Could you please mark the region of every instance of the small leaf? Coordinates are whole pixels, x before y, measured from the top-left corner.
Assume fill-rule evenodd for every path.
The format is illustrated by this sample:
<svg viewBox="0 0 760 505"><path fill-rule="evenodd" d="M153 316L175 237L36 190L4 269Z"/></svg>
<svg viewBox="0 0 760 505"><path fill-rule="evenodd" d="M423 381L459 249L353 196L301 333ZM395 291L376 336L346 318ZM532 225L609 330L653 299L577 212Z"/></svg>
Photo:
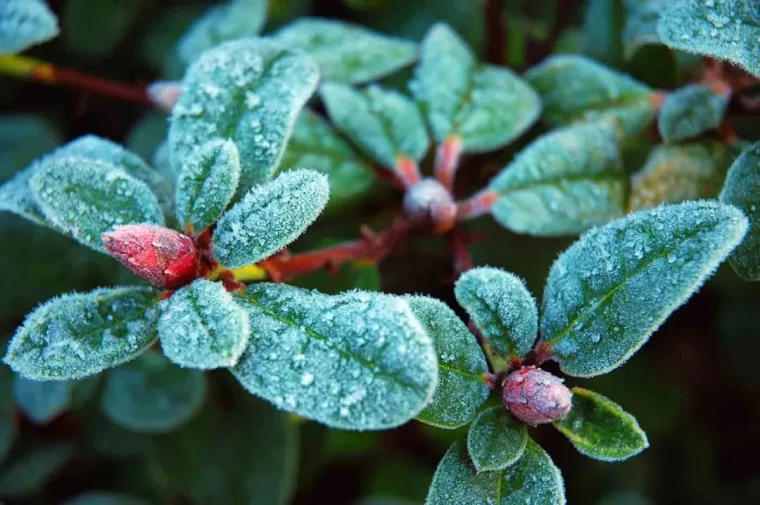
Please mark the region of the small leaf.
<svg viewBox="0 0 760 505"><path fill-rule="evenodd" d="M760 280L760 142L749 146L732 165L727 176L720 198L722 202L736 206L744 212L749 220L749 231L743 241L729 257L729 261L736 272L744 279L752 281Z"/></svg>
<svg viewBox="0 0 760 505"><path fill-rule="evenodd" d="M53 443L48 443L36 447L23 454L18 458L6 464L0 474L0 496L7 497L19 497L31 495L40 491L43 487L55 474L61 470L72 457L74 453L73 447L67 444Z"/></svg>
<svg viewBox="0 0 760 505"><path fill-rule="evenodd" d="M622 37L625 58L631 60L638 50L644 46L650 44L661 44L662 42L657 31L657 24L661 14L672 0L625 0L624 3L626 15Z"/></svg>
<svg viewBox="0 0 760 505"><path fill-rule="evenodd" d="M176 188L176 199L177 219L180 225L199 234L216 222L234 197L240 177L240 162L237 148L233 141L214 140L204 145L192 155L188 157L178 176Z"/></svg>
<svg viewBox="0 0 760 505"><path fill-rule="evenodd" d="M299 19L276 32L272 37L277 42L289 48L305 51L317 62L321 73L326 80L354 84L375 80L411 64L417 58L417 48L415 43L402 39L384 36L360 26L332 20L308 17Z"/></svg>
<svg viewBox="0 0 760 505"><path fill-rule="evenodd" d="M270 256L285 247L299 236L316 219L327 203L329 196L327 177L311 170L299 170L286 172L273 181L255 187L227 212L219 221L213 235L213 249L215 257L223 266L234 268L248 265Z"/></svg>
<svg viewBox="0 0 760 505"><path fill-rule="evenodd" d="M13 394L21 410L25 416L37 424L46 424L68 409L72 398L73 383L69 381L38 381L26 379L21 376L15 376Z"/></svg>
<svg viewBox="0 0 760 505"><path fill-rule="evenodd" d="M32 46L49 40L58 35L59 31L57 19L43 0L4 0L0 5L0 55L18 53Z"/></svg>
<svg viewBox="0 0 760 505"><path fill-rule="evenodd" d="M525 286L524 281L512 274L496 268L484 267L469 270L461 276L455 285L455 295L460 305L464 307L482 334L497 353L507 360L521 358L531 350L537 337L538 321L536 302Z"/></svg>
<svg viewBox="0 0 760 505"><path fill-rule="evenodd" d="M250 332L247 312L239 307L221 283L200 279L174 293L162 307L158 327L163 352L173 362L183 367L210 369L235 365L246 346Z"/></svg>
<svg viewBox="0 0 760 505"><path fill-rule="evenodd" d="M699 201L659 207L638 212L586 233L557 259L552 267L546 284L542 310L541 327L544 343L550 346L562 369L568 375L586 377L604 374L619 366L641 347L668 316L692 295L741 241L747 229L747 220L737 208L712 201Z"/></svg>
<svg viewBox="0 0 760 505"><path fill-rule="evenodd" d="M110 372L107 377L101 399L101 406L108 419L126 429L137 432L160 433L171 431L186 422L197 413L205 401L207 386L205 375L201 371L183 369L175 367L159 354L150 351L143 354L138 358Z"/></svg>
<svg viewBox="0 0 760 505"><path fill-rule="evenodd" d="M601 122L574 125L547 133L533 141L491 181L490 186L499 196L491 210L493 216L502 226L515 232L541 236L552 236L574 234L624 215L627 197L628 177L624 170L621 155L613 128Z"/></svg>
<svg viewBox="0 0 760 505"><path fill-rule="evenodd" d="M133 223L152 223L163 225L164 218L155 195L148 186L112 164L91 159L76 157L55 157L44 160L35 170L29 181L29 185L40 208L47 219L57 229L96 251L105 252L100 235L117 225Z"/></svg>
<svg viewBox="0 0 760 505"><path fill-rule="evenodd" d="M240 362L232 371L235 376L248 391L274 403L277 407L335 428L355 430L378 430L399 426L417 415L429 403L437 386L438 368L432 342L403 300L387 295L355 291L333 296L280 284L252 284L236 300L250 312L251 341Z"/></svg>
<svg viewBox="0 0 760 505"><path fill-rule="evenodd" d="M606 461L622 461L638 454L649 446L646 434L642 431L634 417L624 411L621 407L602 395L580 388L573 388L573 407L565 418L554 423L555 427L566 436L579 452L591 458Z"/></svg>
<svg viewBox="0 0 760 505"><path fill-rule="evenodd" d="M332 121L337 128L382 166L388 168L395 168L399 157L408 158L418 162L423 158L429 147L429 141L424 121L416 104L401 93L372 85L360 91L354 90L351 86L335 83L325 83L320 90L320 94Z"/></svg>
<svg viewBox="0 0 760 505"><path fill-rule="evenodd" d="M285 49L267 40L248 38L224 43L204 53L188 70L184 78L182 91L172 113L169 137L172 164L176 167L184 166L197 147L213 140L232 140L238 148L242 162L239 192L244 193L255 184L269 179L278 166L298 114L316 88L318 77L316 65L306 55Z"/></svg>
<svg viewBox="0 0 760 505"><path fill-rule="evenodd" d="M690 85L668 94L660 110L658 121L658 128L664 140L669 143L675 143L695 137L709 130L717 128L722 121L729 100L729 96L719 95L706 86L696 85Z"/></svg>
<svg viewBox="0 0 760 505"><path fill-rule="evenodd" d="M432 340L438 356L439 370L438 387L431 402L416 418L421 421L440 428L453 429L464 425L471 421L488 396L489 390L484 381L488 368L483 352L472 333L449 307L435 299L421 296L406 296L406 300L415 316Z"/></svg>
<svg viewBox="0 0 760 505"><path fill-rule="evenodd" d="M141 499L122 494L98 491L92 491L81 494L65 502L64 505L147 505L149 504Z"/></svg>
<svg viewBox="0 0 760 505"><path fill-rule="evenodd" d="M758 42L760 35L760 5L751 0L728 0L714 1L692 0L678 0L668 3L661 15L657 29L662 40L671 47L685 51L727 60L742 67L755 75L760 76L760 46Z"/></svg>
<svg viewBox="0 0 760 505"><path fill-rule="evenodd" d="M134 287L100 289L84 294L67 294L49 301L28 315L24 323L16 332L9 346L4 361L18 374L33 380L67 380L83 378L130 360L148 348L157 338L157 293L151 289Z"/></svg>
<svg viewBox="0 0 760 505"><path fill-rule="evenodd" d="M527 426L513 417L503 406L499 405L481 412L469 428L467 439L468 452L475 466L478 471L494 471L503 470L517 462L524 452L528 442Z"/></svg>
<svg viewBox="0 0 760 505"><path fill-rule="evenodd" d="M410 84L410 89L424 111L436 142L441 143L451 137L460 137L466 152L487 152L503 147L526 131L538 118L541 112L541 102L536 93L518 76L506 68L478 63L472 52L463 41L448 25L440 23L432 27L422 42L420 62L415 70L414 80Z"/></svg>

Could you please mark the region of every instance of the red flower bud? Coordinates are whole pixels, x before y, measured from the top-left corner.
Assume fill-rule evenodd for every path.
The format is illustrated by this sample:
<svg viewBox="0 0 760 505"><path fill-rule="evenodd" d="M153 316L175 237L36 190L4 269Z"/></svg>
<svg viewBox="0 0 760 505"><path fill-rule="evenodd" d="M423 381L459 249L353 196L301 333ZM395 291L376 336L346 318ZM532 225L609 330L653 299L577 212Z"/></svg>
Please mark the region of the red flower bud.
<svg viewBox="0 0 760 505"><path fill-rule="evenodd" d="M504 381L502 396L505 407L524 423L534 425L548 423L559 420L566 416L571 408L572 392L562 384L562 380L547 372L532 366L522 368L509 374Z"/></svg>
<svg viewBox="0 0 760 505"><path fill-rule="evenodd" d="M111 255L137 275L158 287L169 289L177 289L198 277L200 256L197 246L191 238L176 231L155 225L138 224L132 225L116 226L114 230L101 235L104 246Z"/></svg>

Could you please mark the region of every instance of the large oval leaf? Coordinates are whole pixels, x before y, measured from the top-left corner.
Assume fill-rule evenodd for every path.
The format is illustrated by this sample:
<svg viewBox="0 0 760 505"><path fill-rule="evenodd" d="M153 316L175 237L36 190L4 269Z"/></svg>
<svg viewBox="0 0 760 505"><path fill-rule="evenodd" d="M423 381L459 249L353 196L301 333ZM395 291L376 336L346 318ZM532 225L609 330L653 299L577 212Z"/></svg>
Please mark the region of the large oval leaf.
<svg viewBox="0 0 760 505"><path fill-rule="evenodd" d="M475 466L478 471L494 471L503 470L518 461L523 454L528 442L528 435L526 426L509 413L504 406L499 405L488 409L479 414L469 429L467 439L468 452Z"/></svg>
<svg viewBox="0 0 760 505"><path fill-rule="evenodd" d="M150 288L124 287L97 290L84 294L69 294L50 300L28 315L22 326L17 330L9 346L4 361L15 371L24 377L36 380L65 380L83 378L131 360L155 342L156 336L158 294Z"/></svg>
<svg viewBox="0 0 760 505"><path fill-rule="evenodd" d="M337 428L357 430L374 430L395 427L418 415L431 399L437 385L438 369L433 343L402 299L386 295L356 291L334 296L330 296L285 285L263 283L249 286L236 300L250 312L251 341L241 360L231 371L248 391L272 402L278 407Z"/></svg>
<svg viewBox="0 0 760 505"><path fill-rule="evenodd" d="M543 300L541 324L542 337L560 363L561 369L569 375L587 377L603 374L619 366L638 350L667 317L694 293L742 239L747 229L747 220L739 210L731 206L709 201L700 201L674 205L666 205L633 214L585 234L556 260L549 274Z"/></svg>
<svg viewBox="0 0 760 505"><path fill-rule="evenodd" d="M658 118L658 126L661 136L666 142L673 143L678 142L695 137L709 130L717 128L723 119L724 114L730 97L717 94L708 87L700 85L690 85L673 92L668 95L661 107Z"/></svg>
<svg viewBox="0 0 760 505"><path fill-rule="evenodd" d="M57 20L44 1L16 0L4 0L0 5L0 55L21 52L29 47L46 41L58 35L59 29Z"/></svg>

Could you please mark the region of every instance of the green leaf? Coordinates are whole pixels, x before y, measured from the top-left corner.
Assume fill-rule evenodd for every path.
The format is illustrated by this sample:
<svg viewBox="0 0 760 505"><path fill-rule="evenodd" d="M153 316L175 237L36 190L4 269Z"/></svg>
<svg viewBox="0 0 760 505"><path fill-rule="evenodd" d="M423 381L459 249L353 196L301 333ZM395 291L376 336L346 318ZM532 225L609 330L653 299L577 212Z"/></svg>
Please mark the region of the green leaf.
<svg viewBox="0 0 760 505"><path fill-rule="evenodd" d="M122 494L99 491L92 491L81 494L71 499L66 501L64 505L147 505L149 504L141 499Z"/></svg>
<svg viewBox="0 0 760 505"><path fill-rule="evenodd" d="M658 118L658 127L661 135L665 142L672 143L680 142L697 136L709 130L716 129L721 123L729 101L729 97L714 93L710 88L700 85L690 85L668 94L661 108Z"/></svg>
<svg viewBox="0 0 760 505"><path fill-rule="evenodd" d="M34 166L21 171L0 187L0 210L11 212L36 224L42 226L53 227L42 212L34 196L30 187L30 180L34 172Z"/></svg>
<svg viewBox="0 0 760 505"><path fill-rule="evenodd" d="M194 232L200 234L216 222L234 197L240 177L240 163L238 150L234 142L230 141L215 140L203 145L192 155L188 157L179 174L176 187L176 201L177 219L181 226Z"/></svg>
<svg viewBox="0 0 760 505"><path fill-rule="evenodd" d="M583 31L584 35L583 53L605 64L618 67L622 61L623 48L621 34L626 16L623 0L588 0L584 15Z"/></svg>
<svg viewBox="0 0 760 505"><path fill-rule="evenodd" d="M164 224L164 217L155 195L147 185L116 166L109 163L80 157L55 157L47 159L37 166L29 181L29 186L43 214L57 229L81 243L99 252L105 252L100 235L118 225L136 223Z"/></svg>
<svg viewBox="0 0 760 505"><path fill-rule="evenodd" d="M21 410L25 416L37 424L46 424L68 409L72 398L73 383L69 381L38 381L26 379L21 376L16 376L14 381L13 394Z"/></svg>
<svg viewBox="0 0 760 505"><path fill-rule="evenodd" d="M274 403L277 407L337 428L356 430L378 430L399 426L419 414L430 401L437 386L438 369L433 343L403 300L387 295L355 291L333 296L279 284L252 284L236 300L250 312L251 341L239 364L231 371L248 391Z"/></svg>
<svg viewBox="0 0 760 505"><path fill-rule="evenodd" d="M213 247L215 258L223 265L231 269L248 265L270 256L283 248L296 239L316 219L327 203L329 196L327 177L311 170L299 170L286 172L273 181L255 187L227 212L221 217L213 234Z"/></svg>
<svg viewBox="0 0 760 505"><path fill-rule="evenodd" d="M212 140L232 140L238 148L242 162L239 193L244 193L255 184L269 179L277 168L299 112L316 88L318 77L316 65L308 56L281 47L267 40L250 38L227 42L204 53L188 70L184 78L182 91L172 113L169 135L172 164L176 167L184 166L196 147Z"/></svg>
<svg viewBox="0 0 760 505"><path fill-rule="evenodd" d="M362 159L334 130L328 121L308 109L304 109L297 120L280 167L280 171L293 170L304 166L328 176L330 191L330 199L326 207L325 212L342 209L352 205L366 196L378 182L370 164Z"/></svg>
<svg viewBox="0 0 760 505"><path fill-rule="evenodd" d="M360 83L375 80L411 64L417 57L417 48L415 43L402 39L385 36L374 32L360 26L333 20L306 17L299 19L277 31L271 38L288 48L301 50L309 54L317 63L324 78L330 81L349 83Z"/></svg>
<svg viewBox="0 0 760 505"><path fill-rule="evenodd" d="M162 305L158 328L163 353L173 362L183 367L210 369L235 365L247 345L250 332L247 312L237 304L221 283L198 279L191 284L182 288L176 292Z"/></svg>
<svg viewBox="0 0 760 505"><path fill-rule="evenodd" d="M506 68L478 63L472 52L461 39L448 25L439 23L432 27L422 42L420 63L416 66L414 79L410 84L410 88L426 116L435 140L440 143L451 137L459 137L466 152L485 152L495 150L508 144L527 130L538 118L541 112L541 102L536 93L518 76Z"/></svg>
<svg viewBox="0 0 760 505"><path fill-rule="evenodd" d="M622 461L638 454L649 446L647 438L634 417L627 413L618 405L601 395L582 388L573 388L573 407L565 418L554 423L555 427L566 436L579 452L591 458L606 461Z"/></svg>
<svg viewBox="0 0 760 505"><path fill-rule="evenodd" d="M747 148L733 164L730 169L720 196L722 202L736 206L749 218L749 230L744 240L729 257L729 261L736 272L743 278L751 281L760 280L760 141Z"/></svg>
<svg viewBox="0 0 760 505"><path fill-rule="evenodd" d="M67 294L47 302L28 315L22 326L17 330L9 346L4 361L18 374L33 380L68 380L86 377L130 360L152 345L157 337L157 293L151 289L134 287L98 289L87 294Z"/></svg>
<svg viewBox="0 0 760 505"><path fill-rule="evenodd" d="M603 121L573 125L544 134L530 144L490 182L489 187L499 195L490 211L499 224L515 232L541 236L576 234L624 215L627 201L628 177L625 172L614 129Z"/></svg>
<svg viewBox="0 0 760 505"><path fill-rule="evenodd" d="M45 117L32 114L13 114L0 116L0 180L5 181L29 165L37 158L52 150L62 142L61 135L55 125Z"/></svg>
<svg viewBox="0 0 760 505"><path fill-rule="evenodd" d="M47 41L58 35L59 31L57 19L43 0L4 0L0 5L0 55L18 53L34 45Z"/></svg>
<svg viewBox="0 0 760 505"><path fill-rule="evenodd" d="M506 360L521 358L531 350L536 339L538 327L538 314L535 300L527 289L523 280L508 272L496 268L482 267L472 269L463 274L455 284L455 296L460 305L465 308L471 318L493 349Z"/></svg>
<svg viewBox="0 0 760 505"><path fill-rule="evenodd" d="M657 29L662 40L671 47L685 51L727 60L741 67L760 77L760 46L758 42L760 35L760 5L750 0L676 0L669 3L661 15Z"/></svg>
<svg viewBox="0 0 760 505"><path fill-rule="evenodd" d="M481 412L471 425L468 432L467 441L468 452L478 472L503 470L517 462L523 454L528 442L528 437L526 425L520 422L509 413L504 406L499 405Z"/></svg>
<svg viewBox="0 0 760 505"><path fill-rule="evenodd" d="M471 462L467 452L466 444L462 441L455 443L448 451L439 464L432 481L425 505L524 505L530 503L545 505L564 505L566 501L562 476L547 454L532 440L528 439L527 445L521 458L506 470L478 472Z"/></svg>
<svg viewBox="0 0 760 505"><path fill-rule="evenodd" d="M550 346L562 369L568 375L586 377L604 374L619 366L641 347L668 316L692 295L741 241L747 229L747 220L737 208L712 201L699 201L665 206L638 212L586 233L556 260L549 274L543 300L541 327L544 342Z"/></svg>
<svg viewBox="0 0 760 505"><path fill-rule="evenodd" d="M141 1L105 0L66 0L62 14L63 38L69 52L79 57L98 59L109 55L120 41L127 35L139 15L141 8Z"/></svg>
<svg viewBox="0 0 760 505"><path fill-rule="evenodd" d="M199 410L205 401L207 388L206 378L202 371L176 368L160 354L151 351L143 354L138 358L108 373L101 399L101 407L108 418L117 425L134 432L159 433L171 431L191 419Z"/></svg>
<svg viewBox="0 0 760 505"><path fill-rule="evenodd" d="M73 446L67 444L53 443L48 443L36 447L23 454L18 458L6 464L0 473L0 496L7 497L19 497L31 495L40 491L48 480L49 480L67 464L74 454Z"/></svg>
<svg viewBox="0 0 760 505"><path fill-rule="evenodd" d="M429 142L425 124L416 103L400 93L373 85L359 91L347 85L335 83L325 83L319 91L330 118L337 128L382 166L393 170L400 156L419 162L428 150Z"/></svg>
<svg viewBox="0 0 760 505"><path fill-rule="evenodd" d="M181 60L187 64L191 64L205 51L227 41L255 36L261 31L266 20L269 0L229 0L210 8L192 24L180 40L177 47L177 52Z"/></svg>
<svg viewBox="0 0 760 505"><path fill-rule="evenodd" d="M661 14L671 0L623 0L626 14L622 38L625 59L631 60L638 50L647 44L661 44L662 42L657 31L657 24Z"/></svg>
<svg viewBox="0 0 760 505"><path fill-rule="evenodd" d="M438 357L439 369L438 387L431 402L416 418L421 421L440 428L453 429L464 425L471 421L488 396L489 390L484 380L488 367L482 350L473 335L459 318L448 306L433 298L418 296L406 296L406 300L415 316L432 340Z"/></svg>

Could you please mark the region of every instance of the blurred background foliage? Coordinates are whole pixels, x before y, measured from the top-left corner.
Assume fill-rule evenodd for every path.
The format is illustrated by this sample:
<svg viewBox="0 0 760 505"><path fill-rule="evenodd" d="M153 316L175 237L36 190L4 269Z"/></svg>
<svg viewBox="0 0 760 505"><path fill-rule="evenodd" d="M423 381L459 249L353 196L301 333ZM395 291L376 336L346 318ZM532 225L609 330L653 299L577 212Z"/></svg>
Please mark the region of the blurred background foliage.
<svg viewBox="0 0 760 505"><path fill-rule="evenodd" d="M235 388L225 373L211 373L209 403L196 418L175 432L159 436L132 433L107 421L92 396L81 398L77 408L38 427L12 406L13 375L2 366L0 376L0 494L3 503L58 504L86 490L107 489L141 497L149 503L237 503L316 505L421 505L436 465L451 442L463 435L413 422L395 431L379 433L346 433L282 414ZM741 504L760 503L760 350L760 288L741 281L725 265L697 296L674 314L630 364L593 381L594 390L613 398L636 417L650 437L651 448L629 462L610 464L585 459L552 429L540 429L534 434L565 474L569 503L578 505ZM268 31L306 13L359 22L381 31L419 40L433 21L448 21L486 60L524 70L554 51L584 53L655 87L670 89L692 80L701 61L656 44L649 13L636 11L636 0L271 0ZM32 56L112 80L146 84L154 80L181 78L183 69L174 52L176 39L210 3L197 0L50 0L62 23L62 37L29 52ZM75 90L0 77L0 176L3 180L58 144L88 132L122 142L150 161L166 133L166 117L157 112ZM136 281L113 261L6 213L0 216L0 334L6 339L34 305L62 292ZM335 274L320 272L296 280L299 285L335 292L356 287L396 293L425 293L452 303L451 260L442 239L417 239L378 268L370 264L349 264ZM530 289L539 299L550 263L573 239L543 239L513 235L486 217L470 224L475 264L502 267L526 279ZM322 218L294 248L307 249L355 237L362 223L378 228L391 219L399 205L397 193L381 187L359 207ZM465 195L480 187L541 129L535 130L503 151L466 158L456 192ZM760 139L760 122L739 118L740 135L750 140ZM629 155L630 172L638 170L651 146L642 142ZM404 86L408 75L403 72L387 79L389 85Z"/></svg>

